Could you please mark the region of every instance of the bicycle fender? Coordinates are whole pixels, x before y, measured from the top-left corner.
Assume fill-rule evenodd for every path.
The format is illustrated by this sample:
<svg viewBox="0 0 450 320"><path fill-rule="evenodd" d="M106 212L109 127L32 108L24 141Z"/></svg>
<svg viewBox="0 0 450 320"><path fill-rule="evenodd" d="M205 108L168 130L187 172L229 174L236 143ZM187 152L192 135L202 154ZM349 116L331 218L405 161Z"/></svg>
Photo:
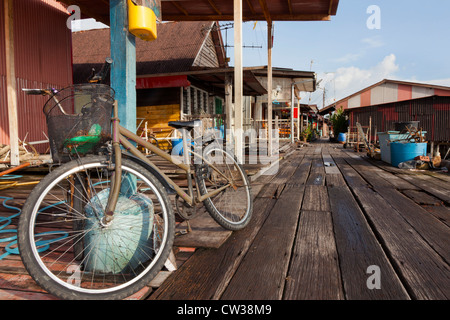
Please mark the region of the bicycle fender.
<svg viewBox="0 0 450 320"><path fill-rule="evenodd" d="M132 161L137 163L153 174L163 186L166 190L166 192L170 195L176 194L176 191L156 169L144 161L143 161L137 157L131 154L127 153L128 154L123 154L124 157Z"/></svg>

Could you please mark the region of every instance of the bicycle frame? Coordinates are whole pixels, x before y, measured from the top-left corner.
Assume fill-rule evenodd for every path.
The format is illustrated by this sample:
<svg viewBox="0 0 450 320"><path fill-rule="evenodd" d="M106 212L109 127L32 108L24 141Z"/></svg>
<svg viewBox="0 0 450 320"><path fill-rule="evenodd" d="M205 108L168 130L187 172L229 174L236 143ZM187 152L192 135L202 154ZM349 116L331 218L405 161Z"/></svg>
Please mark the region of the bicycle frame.
<svg viewBox="0 0 450 320"><path fill-rule="evenodd" d="M234 183L224 175L211 163L198 154L188 149L186 135L183 131L183 149L189 152L183 152L185 164L167 153L123 127L119 125L117 100L114 105L114 115L112 119L112 137L115 160L115 177L111 187L110 198L106 210L106 217L112 217L118 197L120 188L121 172L121 158L122 154L120 148L121 145L132 154L150 166L164 178L173 188L179 196L191 206L192 206L218 194L225 189L231 186L235 188ZM212 169L220 175L227 179L227 184L204 195L200 195L200 190L196 187L197 195L194 194L191 176L192 172L189 164L191 155L198 157L207 164ZM137 149L129 140L130 140L143 147L148 149L152 152L177 166L187 173L189 195L185 192L171 179Z"/></svg>

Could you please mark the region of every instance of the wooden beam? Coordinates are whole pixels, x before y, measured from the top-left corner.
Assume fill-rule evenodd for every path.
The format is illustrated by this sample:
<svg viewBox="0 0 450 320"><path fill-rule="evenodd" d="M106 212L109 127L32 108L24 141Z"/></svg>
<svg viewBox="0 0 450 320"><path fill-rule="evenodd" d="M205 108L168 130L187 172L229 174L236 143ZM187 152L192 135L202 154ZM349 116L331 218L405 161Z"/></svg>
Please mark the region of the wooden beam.
<svg viewBox="0 0 450 320"><path fill-rule="evenodd" d="M273 77L272 72L272 22L268 20L267 25L267 33L268 55L268 61L267 80L268 102L268 126L267 124L268 132L268 155L270 158L273 154L272 131L272 90L273 92L272 85L273 87L272 81Z"/></svg>
<svg viewBox="0 0 450 320"><path fill-rule="evenodd" d="M14 46L14 23L13 0L4 0L5 42L6 70L7 103L9 124L10 152L10 161L12 166L17 166L20 164L19 153L18 124L17 97L15 67Z"/></svg>
<svg viewBox="0 0 450 320"><path fill-rule="evenodd" d="M176 2L172 1L170 3L174 6L186 16L189 16L188 12L180 5ZM162 18L165 20L165 17Z"/></svg>
<svg viewBox="0 0 450 320"><path fill-rule="evenodd" d="M122 126L135 133L136 129L136 74L136 55L135 36L128 31L128 21L127 0L110 0L110 16L111 24L110 28L111 38L111 57L113 60L111 71L111 85L115 92L115 96L119 106L119 116Z"/></svg>
<svg viewBox="0 0 450 320"><path fill-rule="evenodd" d="M259 3L263 11L265 19L268 23L272 23L272 20L269 9L268 8L266 0L259 0Z"/></svg>
<svg viewBox="0 0 450 320"><path fill-rule="evenodd" d="M333 4L334 0L330 0L329 6L328 15L331 15Z"/></svg>
<svg viewBox="0 0 450 320"><path fill-rule="evenodd" d="M246 0L246 2L252 14L255 14L255 11L253 6L250 0Z"/></svg>
<svg viewBox="0 0 450 320"><path fill-rule="evenodd" d="M243 69L242 46L242 0L234 0L234 45L235 65L234 72L235 112L234 116L235 120L234 130L235 140L235 155L239 163L243 164L243 136L242 127L243 123L242 119L243 115Z"/></svg>
<svg viewBox="0 0 450 320"><path fill-rule="evenodd" d="M214 2L213 0L207 0L208 2L214 10L218 15L222 15L222 13L218 8Z"/></svg>
<svg viewBox="0 0 450 320"><path fill-rule="evenodd" d="M187 10L185 15L167 14L162 13L162 20L167 21L233 21L234 16L229 14L215 15L188 15ZM272 21L330 21L331 19L330 15L326 14L274 14L270 16ZM266 15L257 13L255 14L249 14L243 15L243 21L267 21Z"/></svg>
<svg viewBox="0 0 450 320"><path fill-rule="evenodd" d="M293 13L292 8L292 4L291 0L288 0L288 6L289 12L292 16Z"/></svg>

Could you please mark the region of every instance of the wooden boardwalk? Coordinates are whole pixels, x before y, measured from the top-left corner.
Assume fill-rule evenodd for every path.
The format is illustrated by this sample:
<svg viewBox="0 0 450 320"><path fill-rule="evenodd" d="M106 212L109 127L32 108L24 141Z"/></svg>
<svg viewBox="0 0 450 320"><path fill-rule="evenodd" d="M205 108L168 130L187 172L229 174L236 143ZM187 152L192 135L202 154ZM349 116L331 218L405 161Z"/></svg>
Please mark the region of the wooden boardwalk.
<svg viewBox="0 0 450 320"><path fill-rule="evenodd" d="M160 283L152 285L131 299L170 300L275 300L338 299L359 300L418 299L445 300L450 298L450 175L430 171L416 172L394 168L380 161L370 161L351 151L342 149L341 145L320 141L301 148L291 147L286 157L273 167L272 174L262 175L252 182L252 190L255 196L253 220L246 229L233 233L223 230L207 217L202 216L192 221L193 234L177 236L175 250L178 268ZM0 261L0 299L56 299L40 289L26 273L18 255L8 255ZM0 192L0 196L15 195L14 202L19 208L31 187L22 187ZM0 207L0 216L12 215L14 211ZM5 243L0 242L0 256L4 253Z"/></svg>
<svg viewBox="0 0 450 320"><path fill-rule="evenodd" d="M253 184L255 196L253 222L245 229L234 233L218 249L199 249L151 295L148 299L257 300L345 299L351 300L426 299L438 300L450 298L450 177L446 174L424 172L418 173L394 168L379 161L369 162L352 152L344 150L339 145L319 142L297 150L280 163L278 173L259 177Z"/></svg>

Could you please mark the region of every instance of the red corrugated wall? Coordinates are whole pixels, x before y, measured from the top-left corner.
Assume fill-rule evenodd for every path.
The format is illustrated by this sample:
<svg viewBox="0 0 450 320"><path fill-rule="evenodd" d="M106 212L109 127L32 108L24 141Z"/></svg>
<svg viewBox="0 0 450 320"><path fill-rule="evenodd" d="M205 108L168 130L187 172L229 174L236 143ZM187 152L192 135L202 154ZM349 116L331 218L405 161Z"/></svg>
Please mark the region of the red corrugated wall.
<svg viewBox="0 0 450 320"><path fill-rule="evenodd" d="M19 126L19 139L26 139L27 142L44 140L47 133L45 118L42 111L42 107L46 100L45 97L27 96L22 93L21 88L62 88L72 84L72 47L71 32L66 25L68 15L56 7L48 4L49 0L14 0L14 23L15 67L17 90ZM9 130L6 95L6 77L4 31L4 0L0 0L0 143L9 144ZM38 151L44 152L48 146L40 146Z"/></svg>
<svg viewBox="0 0 450 320"><path fill-rule="evenodd" d="M401 101L387 104L357 108L346 110L349 114L349 122L350 126L356 126L357 121L363 126L368 126L370 117L372 120L372 132L376 131L379 132L391 131L395 129L395 122L415 121L419 121L419 128L427 132L426 137L427 141L444 142L450 142L450 97L432 96L418 99ZM376 138L372 135L371 139L372 141Z"/></svg>

